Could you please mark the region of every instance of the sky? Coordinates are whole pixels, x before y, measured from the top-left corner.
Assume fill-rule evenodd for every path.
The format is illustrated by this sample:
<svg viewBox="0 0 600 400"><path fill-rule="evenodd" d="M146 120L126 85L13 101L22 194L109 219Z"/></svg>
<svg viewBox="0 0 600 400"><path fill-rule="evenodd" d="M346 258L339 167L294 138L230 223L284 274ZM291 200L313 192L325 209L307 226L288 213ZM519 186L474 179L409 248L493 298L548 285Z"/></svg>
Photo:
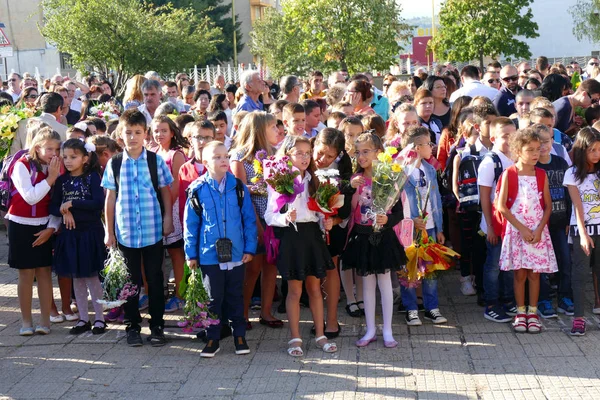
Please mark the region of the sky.
<svg viewBox="0 0 600 400"><path fill-rule="evenodd" d="M408 19L416 17L431 16L431 0L396 0L402 7L402 18ZM438 15L442 0L434 0L435 6L435 11Z"/></svg>

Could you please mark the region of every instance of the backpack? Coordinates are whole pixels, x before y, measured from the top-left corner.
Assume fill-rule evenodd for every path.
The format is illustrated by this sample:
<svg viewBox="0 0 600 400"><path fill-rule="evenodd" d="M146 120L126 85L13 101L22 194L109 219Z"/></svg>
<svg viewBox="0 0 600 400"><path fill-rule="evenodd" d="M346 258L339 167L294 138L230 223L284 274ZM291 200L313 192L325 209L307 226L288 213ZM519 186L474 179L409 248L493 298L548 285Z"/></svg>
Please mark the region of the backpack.
<svg viewBox="0 0 600 400"><path fill-rule="evenodd" d="M190 200L190 204L196 215L200 218L199 222L199 226L201 229L202 219L203 207L199 198L197 191L193 191L191 185L187 190L187 196ZM239 208L241 213L243 205L245 195L244 186L243 182L240 179L236 178L236 194ZM242 225L243 223L243 217L242 219Z"/></svg>
<svg viewBox="0 0 600 400"><path fill-rule="evenodd" d="M495 199L492 205L492 224L493 228L496 233L500 232L500 236L504 239L507 221L502 214L496 207L496 202L499 201L502 178L498 180L495 191ZM506 203L506 207L510 209L514 203L518 193L518 171L514 165L506 169L502 176L506 175L508 190ZM543 193L546 177L546 173L542 168L535 167L535 174L537 183L538 191ZM545 204L543 195L539 197L542 209L545 209Z"/></svg>
<svg viewBox="0 0 600 400"><path fill-rule="evenodd" d="M11 177L15 163L28 153L28 149L23 149L12 155L6 157L3 162L2 167L0 170L0 211L7 212L10 206L11 198L18 192L14 187ZM32 172L31 177L32 186L37 178L37 171L34 164L30 163Z"/></svg>
<svg viewBox="0 0 600 400"><path fill-rule="evenodd" d="M157 154L151 151L146 150L148 167L153 187L161 210L161 214L164 215L164 206L162 198L159 187L158 178L158 167ZM123 153L119 153L112 157L112 168L116 186L116 190L117 196L119 192L120 180L120 172L122 164L123 158Z"/></svg>
<svg viewBox="0 0 600 400"><path fill-rule="evenodd" d="M454 159L460 150L464 148L465 143L465 139L461 136L457 143L455 145L451 146L449 154L441 176L441 186L448 191L452 193L452 185L453 165Z"/></svg>
<svg viewBox="0 0 600 400"><path fill-rule="evenodd" d="M476 149L475 145L470 145L470 153L461 158L458 170L458 192L459 196L458 200L462 211L481 211L479 188L477 183L478 171L479 166L484 157Z"/></svg>

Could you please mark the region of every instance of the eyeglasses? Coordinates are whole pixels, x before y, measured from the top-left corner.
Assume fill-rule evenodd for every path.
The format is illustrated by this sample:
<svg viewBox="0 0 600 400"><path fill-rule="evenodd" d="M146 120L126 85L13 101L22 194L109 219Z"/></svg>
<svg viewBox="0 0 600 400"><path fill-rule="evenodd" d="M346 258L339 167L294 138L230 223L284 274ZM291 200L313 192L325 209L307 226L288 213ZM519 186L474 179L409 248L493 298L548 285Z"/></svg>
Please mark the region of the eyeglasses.
<svg viewBox="0 0 600 400"><path fill-rule="evenodd" d="M355 158L359 158L361 156L365 157L369 155L371 153L377 151L374 149L364 149L366 150L356 151L354 153Z"/></svg>
<svg viewBox="0 0 600 400"><path fill-rule="evenodd" d="M518 81L518 76L516 75L512 76L509 76L501 79L505 82L514 81Z"/></svg>
<svg viewBox="0 0 600 400"><path fill-rule="evenodd" d="M27 99L37 99L38 95L35 95L31 94L27 96L24 97Z"/></svg>
<svg viewBox="0 0 600 400"><path fill-rule="evenodd" d="M297 158L307 159L311 157L311 153L309 152L294 152L290 153L291 156Z"/></svg>
<svg viewBox="0 0 600 400"><path fill-rule="evenodd" d="M499 83L500 83L500 79L488 79L487 82L488 84Z"/></svg>
<svg viewBox="0 0 600 400"><path fill-rule="evenodd" d="M215 138L211 136L199 136L195 135L191 137L192 139L193 140L199 142L209 142L213 140Z"/></svg>
<svg viewBox="0 0 600 400"><path fill-rule="evenodd" d="M7 81L12 82L14 82L18 80L19 79L13 78L12 78Z"/></svg>
<svg viewBox="0 0 600 400"><path fill-rule="evenodd" d="M384 82L383 87L388 88L392 85L390 84L385 83Z"/></svg>
<svg viewBox="0 0 600 400"><path fill-rule="evenodd" d="M431 142L427 142L429 143L419 144L415 144L415 147L418 148L422 146L426 146L433 147L435 146L435 143Z"/></svg>

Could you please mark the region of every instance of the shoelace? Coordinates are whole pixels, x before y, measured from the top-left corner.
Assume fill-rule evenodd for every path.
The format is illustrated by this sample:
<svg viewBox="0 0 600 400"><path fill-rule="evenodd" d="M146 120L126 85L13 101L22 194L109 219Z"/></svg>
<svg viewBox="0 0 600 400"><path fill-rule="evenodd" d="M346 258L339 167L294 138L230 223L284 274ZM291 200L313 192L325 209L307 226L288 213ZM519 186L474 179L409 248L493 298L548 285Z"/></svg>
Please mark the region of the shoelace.
<svg viewBox="0 0 600 400"><path fill-rule="evenodd" d="M575 319L573 323L573 328L576 330L585 329L585 320L581 319Z"/></svg>
<svg viewBox="0 0 600 400"><path fill-rule="evenodd" d="M431 310L430 313L433 317L438 318L436 317L440 317L442 316L440 311L438 310Z"/></svg>

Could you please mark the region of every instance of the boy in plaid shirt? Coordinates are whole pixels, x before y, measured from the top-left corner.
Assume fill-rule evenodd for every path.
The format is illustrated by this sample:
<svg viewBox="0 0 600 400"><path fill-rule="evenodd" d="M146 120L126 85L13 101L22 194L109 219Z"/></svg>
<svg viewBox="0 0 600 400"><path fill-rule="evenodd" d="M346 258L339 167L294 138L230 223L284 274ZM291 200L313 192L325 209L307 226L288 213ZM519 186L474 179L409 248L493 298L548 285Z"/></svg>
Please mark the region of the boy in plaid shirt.
<svg viewBox="0 0 600 400"><path fill-rule="evenodd" d="M125 144L125 151L113 157L106 166L101 186L108 190L105 205L106 228L105 242L108 247L118 246L126 260L132 282L140 288L142 284L141 268L143 259L144 270L148 286L150 325L151 334L149 340L153 346L163 346L166 342L163 331L164 323L164 301L162 264L163 256L163 237L173 232L172 204L169 186L173 180L171 173L162 158L144 148L144 140L147 134L146 117L136 109L129 109L119 119L122 138ZM142 319L138 307L139 293L129 298L124 307L128 346L141 346L143 342L140 335Z"/></svg>

